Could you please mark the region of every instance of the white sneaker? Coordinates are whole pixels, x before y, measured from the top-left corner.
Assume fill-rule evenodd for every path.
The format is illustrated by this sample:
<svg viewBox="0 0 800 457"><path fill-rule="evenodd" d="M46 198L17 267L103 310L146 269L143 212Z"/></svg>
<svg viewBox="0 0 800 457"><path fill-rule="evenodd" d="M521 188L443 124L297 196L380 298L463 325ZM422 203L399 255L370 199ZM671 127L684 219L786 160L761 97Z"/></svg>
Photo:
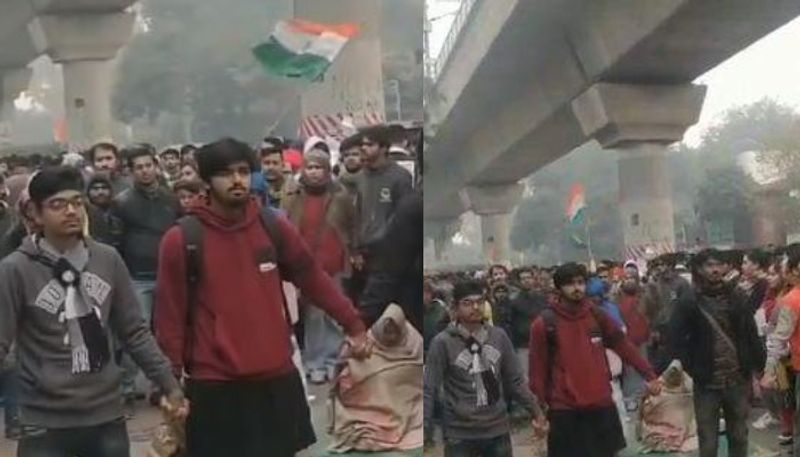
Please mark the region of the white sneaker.
<svg viewBox="0 0 800 457"><path fill-rule="evenodd" d="M770 412L766 412L760 417L752 424L753 428L759 430L764 430L768 428L772 425L778 423L778 420L775 419Z"/></svg>

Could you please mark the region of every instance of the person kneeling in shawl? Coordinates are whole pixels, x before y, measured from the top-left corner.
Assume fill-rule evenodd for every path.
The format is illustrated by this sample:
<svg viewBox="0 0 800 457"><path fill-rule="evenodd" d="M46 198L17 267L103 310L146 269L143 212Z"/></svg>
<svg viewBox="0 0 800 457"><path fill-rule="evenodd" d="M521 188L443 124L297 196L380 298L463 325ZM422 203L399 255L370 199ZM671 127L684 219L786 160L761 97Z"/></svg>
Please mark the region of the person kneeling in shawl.
<svg viewBox="0 0 800 457"><path fill-rule="evenodd" d="M332 436L331 452L340 453L355 451L407 451L421 448L423 444L423 383L422 378L423 356L423 340L418 331L408 322L400 307L392 303L370 330L370 336L374 341L372 356L365 360L347 359L331 391L331 423L329 429Z"/></svg>

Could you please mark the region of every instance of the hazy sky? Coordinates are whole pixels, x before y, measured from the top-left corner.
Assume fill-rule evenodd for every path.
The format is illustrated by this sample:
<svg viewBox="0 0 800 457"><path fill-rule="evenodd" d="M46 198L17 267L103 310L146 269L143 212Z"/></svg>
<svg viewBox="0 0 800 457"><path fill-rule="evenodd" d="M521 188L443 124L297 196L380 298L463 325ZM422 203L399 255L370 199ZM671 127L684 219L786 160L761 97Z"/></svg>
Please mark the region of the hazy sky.
<svg viewBox="0 0 800 457"><path fill-rule="evenodd" d="M767 96L800 109L800 61L797 57L800 53L800 17L789 23L748 47L699 78L695 82L707 85L708 90L699 123L687 131L684 141L691 145L696 145L705 129L719 121L722 113L732 107L751 103ZM431 54L435 56L438 52L452 21L452 15L448 15L434 22L430 38ZM429 7L429 17L438 17L457 10L460 2L451 0L427 0Z"/></svg>

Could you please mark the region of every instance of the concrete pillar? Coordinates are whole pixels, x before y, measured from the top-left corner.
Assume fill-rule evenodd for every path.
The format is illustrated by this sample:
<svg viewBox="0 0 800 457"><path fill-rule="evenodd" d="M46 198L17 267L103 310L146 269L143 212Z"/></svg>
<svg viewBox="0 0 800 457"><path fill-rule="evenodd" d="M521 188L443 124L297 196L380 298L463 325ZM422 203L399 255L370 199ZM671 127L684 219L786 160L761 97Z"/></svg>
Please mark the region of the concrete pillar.
<svg viewBox="0 0 800 457"><path fill-rule="evenodd" d="M513 212L521 199L524 189L524 185L517 183L470 186L465 189L472 211L481 218L481 231L483 254L487 262L507 264L510 260L511 256L510 242L511 218Z"/></svg>
<svg viewBox="0 0 800 457"><path fill-rule="evenodd" d="M763 247L771 244L777 246L785 245L787 240L787 231L785 221L785 212L781 207L781 200L787 191L778 187L772 188L767 185L763 188L758 190L754 196L753 215L753 242L755 246Z"/></svg>
<svg viewBox="0 0 800 457"><path fill-rule="evenodd" d="M335 120L341 115L346 116L351 115L355 126L359 127L385 121L384 93L382 67L382 56L379 29L381 25L381 2L373 0L341 0L331 1L309 0L295 0L295 17L325 23L337 24L358 21L361 33L347 44L324 76L322 81L312 83L303 93L301 100L301 118L315 128L323 127L328 116ZM309 119L310 116L322 116L322 121L317 117Z"/></svg>
<svg viewBox="0 0 800 457"><path fill-rule="evenodd" d="M19 95L27 89L32 75L32 69L27 67L18 67L16 68L0 68L0 145L6 143L10 143L11 129L15 111L14 102Z"/></svg>
<svg viewBox="0 0 800 457"><path fill-rule="evenodd" d="M128 43L132 35L135 18L134 12L115 12L111 13L86 13L63 15L49 15L39 16L30 23L29 28L36 44L55 62L62 65L64 88L64 104L70 147L83 148L102 140L110 140L112 135L111 94L115 73L115 59L119 50Z"/></svg>
<svg viewBox="0 0 800 457"><path fill-rule="evenodd" d="M671 86L597 83L572 102L573 111L586 135L597 140L604 149L619 150L620 214L624 236L626 258L641 258L648 251L658 254L675 250L674 213L666 157L668 145L681 140L687 128L697 122L706 90L705 86L688 84Z"/></svg>

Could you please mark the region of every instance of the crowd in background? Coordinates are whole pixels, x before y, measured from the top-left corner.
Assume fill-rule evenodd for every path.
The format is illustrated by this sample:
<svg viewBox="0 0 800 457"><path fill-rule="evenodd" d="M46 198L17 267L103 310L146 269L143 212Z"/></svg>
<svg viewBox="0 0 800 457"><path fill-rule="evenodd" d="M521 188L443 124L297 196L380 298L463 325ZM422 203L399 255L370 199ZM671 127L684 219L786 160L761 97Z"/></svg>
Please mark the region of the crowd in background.
<svg viewBox="0 0 800 457"><path fill-rule="evenodd" d="M654 450L677 451L699 446L701 457L717 456L717 435L726 432L730 455L747 456L748 425L759 429L776 428L781 445L797 444L795 374L800 368L800 298L800 244L747 251L705 249L697 253L668 253L645 262L604 261L591 265L567 264L550 267L521 267L510 270L502 265L468 271L428 272L424 286L424 337L426 353L426 394L437 400L428 424L431 438L435 424L442 426L444 442L456 452L467 442L478 455L510 455L511 450L486 440L506 436L509 422L536 412L516 393L525 386L547 413L551 456L614 455L634 438L624 424L645 421L655 401L642 399L662 391L666 379L682 380L669 375L676 367L688 377L693 403L680 407L692 411L671 415L687 422L666 427L670 421L661 416L654 431L639 423L639 442L655 442ZM500 386L502 408L482 417L472 403L473 389L455 390L458 367L470 368L470 354L485 355L491 340L476 338L483 327L501 329L515 355L513 363L493 362L489 356L483 369L493 373ZM591 351L583 343L612 349L596 369L606 377L592 375ZM460 307L472 305L483 326L463 331L470 315ZM766 412L751 423L749 414L753 405L765 406ZM618 419L596 414L611 407ZM612 322L619 335L604 328L606 321ZM481 435L478 430L492 428L494 436ZM460 345L448 340L447 335L457 335ZM505 341L493 344L500 353ZM527 381L516 379L517 373L526 375ZM433 346L440 352L432 361ZM594 430L585 430L585 423L593 424ZM484 440L465 441L467 436ZM583 440L583 448L572 446Z"/></svg>
<svg viewBox="0 0 800 457"><path fill-rule="evenodd" d="M67 202L64 211L84 209L83 236L113 247L125 262L143 318L162 344L161 330L166 334L172 329L159 327L159 316L166 315L173 278L164 277L165 234L189 214L219 224L207 212L213 201L212 173L233 173L208 157L242 158L250 171L247 182L236 181L257 208L270 208L295 227L322 270L351 299L367 329L381 320L392 302L400 309L389 314L405 336L404 319L421 333L422 209L421 168L416 165L422 156L421 144L412 144L401 126L370 126L334 145L314 136L303 143L278 137L266 137L253 148L229 138L206 146L190 144L158 150L146 143L119 147L112 143L98 143L83 153L63 153L56 156L0 156L0 259L24 247L25 240L41 232L37 209L27 187L42 170L70 169L79 171L83 184L81 201ZM351 328L342 329L342 306L332 318L329 303L314 303L314 291L296 290L284 283L283 302L297 300L293 330L302 358L299 367L309 382L317 384L333 382L341 365L341 346ZM4 388L7 438L26 438L26 427L20 423L16 406L17 361L12 347L4 364ZM115 344L115 358L124 371L122 386L128 418L135 414L134 404L148 394L154 405L159 400L155 389L142 393L137 387L138 366L120 344ZM198 154L207 149L205 170ZM309 270L312 266L292 265L291 269ZM262 270L271 268L269 262L260 264ZM237 199L238 187L231 190Z"/></svg>

